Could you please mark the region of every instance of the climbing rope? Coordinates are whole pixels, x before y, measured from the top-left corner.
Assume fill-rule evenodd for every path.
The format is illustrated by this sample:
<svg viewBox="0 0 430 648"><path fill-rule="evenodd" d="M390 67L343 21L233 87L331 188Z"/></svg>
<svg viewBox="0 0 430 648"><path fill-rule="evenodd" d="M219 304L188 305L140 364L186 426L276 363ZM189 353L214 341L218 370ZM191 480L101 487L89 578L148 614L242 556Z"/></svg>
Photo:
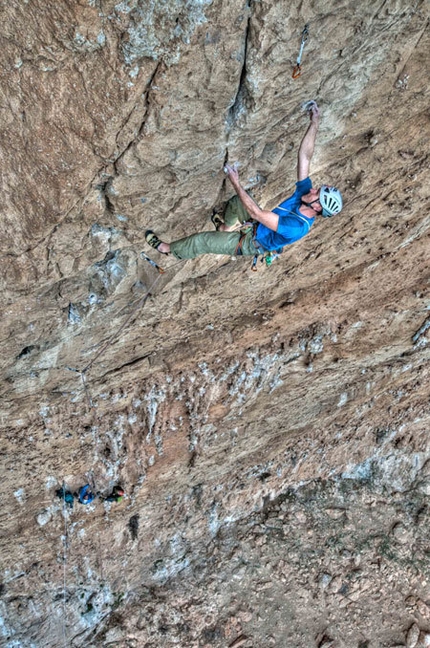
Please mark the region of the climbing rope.
<svg viewBox="0 0 430 648"><path fill-rule="evenodd" d="M68 537L67 512L66 505L66 501L63 497L63 508L64 530L63 555L63 620L62 627L64 644L64 648L67 648L66 618L66 579L67 559ZM66 492L65 482L63 479L63 492Z"/></svg>
<svg viewBox="0 0 430 648"><path fill-rule="evenodd" d="M298 57L297 58L296 65L293 70L292 77L293 79L297 79L301 74L301 61L305 45L308 39L309 33L308 25L306 24L302 32L301 37L301 43Z"/></svg>

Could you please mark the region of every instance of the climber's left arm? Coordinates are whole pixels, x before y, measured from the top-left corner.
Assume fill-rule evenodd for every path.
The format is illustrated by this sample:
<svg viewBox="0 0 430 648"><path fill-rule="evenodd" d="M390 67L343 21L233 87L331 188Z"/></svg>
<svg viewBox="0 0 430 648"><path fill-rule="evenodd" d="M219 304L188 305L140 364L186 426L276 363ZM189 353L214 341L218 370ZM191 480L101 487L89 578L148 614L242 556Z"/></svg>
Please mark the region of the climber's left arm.
<svg viewBox="0 0 430 648"><path fill-rule="evenodd" d="M313 155L320 118L320 112L316 103L313 104L309 112L310 114L310 123L300 145L298 155L298 162L297 175L298 181L304 180L309 176L310 170L310 162Z"/></svg>

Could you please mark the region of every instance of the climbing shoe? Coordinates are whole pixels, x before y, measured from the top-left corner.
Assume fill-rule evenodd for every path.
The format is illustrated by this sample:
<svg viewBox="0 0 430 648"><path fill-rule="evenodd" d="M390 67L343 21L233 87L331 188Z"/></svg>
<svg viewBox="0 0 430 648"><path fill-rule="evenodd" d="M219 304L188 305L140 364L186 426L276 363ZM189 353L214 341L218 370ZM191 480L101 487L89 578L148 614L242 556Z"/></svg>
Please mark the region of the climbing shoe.
<svg viewBox="0 0 430 648"><path fill-rule="evenodd" d="M211 217L211 220L216 230L218 231L221 225L225 223L224 222L220 215L215 209Z"/></svg>
<svg viewBox="0 0 430 648"><path fill-rule="evenodd" d="M159 251L158 248L159 246L162 242L152 230L147 230L145 233L145 239L148 244L156 250ZM165 254L167 253L159 252Z"/></svg>

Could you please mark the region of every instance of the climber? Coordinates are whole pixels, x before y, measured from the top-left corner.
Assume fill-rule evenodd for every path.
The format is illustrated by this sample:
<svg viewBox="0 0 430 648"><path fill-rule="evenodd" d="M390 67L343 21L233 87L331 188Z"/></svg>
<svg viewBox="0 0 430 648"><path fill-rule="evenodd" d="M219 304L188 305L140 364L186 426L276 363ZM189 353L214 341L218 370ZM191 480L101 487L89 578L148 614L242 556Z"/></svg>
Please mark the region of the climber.
<svg viewBox="0 0 430 648"><path fill-rule="evenodd" d="M77 496L80 503L86 505L90 503L95 499L96 495L92 492L91 487L88 483L79 489Z"/></svg>
<svg viewBox="0 0 430 648"><path fill-rule="evenodd" d="M109 496L102 498L104 501L111 502L121 502L125 494L125 492L121 486L118 485L114 487L112 492Z"/></svg>
<svg viewBox="0 0 430 648"><path fill-rule="evenodd" d="M313 154L320 118L320 112L316 102L310 101L309 106L310 123L299 147L297 172L298 180L294 194L271 211L261 209L241 185L236 167L227 165L225 171L237 194L227 202L223 220L215 212L212 217L212 221L217 231L207 231L185 237L169 244L163 241L151 230L147 230L145 237L148 244L159 252L165 254L171 253L178 259L189 259L208 253L234 255L265 255L271 251L279 251L284 246L295 242L307 234L314 222L316 216L330 217L340 212L342 208L342 198L340 192L334 187L323 185L320 189L313 188L309 176L310 162ZM240 224L247 229L236 229Z"/></svg>
<svg viewBox="0 0 430 648"><path fill-rule="evenodd" d="M56 496L63 500L70 508L73 508L74 499L74 495L67 489L63 486L63 487L55 491Z"/></svg>

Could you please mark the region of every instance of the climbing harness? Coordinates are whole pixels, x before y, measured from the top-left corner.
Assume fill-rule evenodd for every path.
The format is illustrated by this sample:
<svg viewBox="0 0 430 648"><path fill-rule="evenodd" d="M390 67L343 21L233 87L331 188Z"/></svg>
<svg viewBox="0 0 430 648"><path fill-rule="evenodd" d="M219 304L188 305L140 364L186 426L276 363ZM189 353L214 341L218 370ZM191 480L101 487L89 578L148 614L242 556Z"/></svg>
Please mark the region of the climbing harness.
<svg viewBox="0 0 430 648"><path fill-rule="evenodd" d="M144 252L141 252L140 255L141 258L146 261L152 266L161 274L165 273L165 269L160 266L154 261L147 256Z"/></svg>
<svg viewBox="0 0 430 648"><path fill-rule="evenodd" d="M247 232L243 233L242 233L240 237L234 253L234 256L242 256L243 254L243 243L247 234Z"/></svg>
<svg viewBox="0 0 430 648"><path fill-rule="evenodd" d="M283 250L280 248L278 250L268 251L261 247L256 238L256 234L258 225L256 221L253 225L253 241L258 251L254 256L251 267L251 271L257 272L257 266L258 258L261 257L261 263L265 262L266 267L270 267L272 263L280 254L279 250Z"/></svg>
<svg viewBox="0 0 430 648"><path fill-rule="evenodd" d="M253 261L251 266L251 270L255 272L257 271L257 265L258 257L262 255L261 262L265 262L266 267L270 267L275 259L279 257L282 251L282 247L277 250L269 251L262 251L258 253L253 257ZM296 212L285 208L281 206L277 206L275 209L293 215L307 226L307 231L305 235L309 232L311 226L307 219L303 216ZM256 232L257 232L258 223L253 223L253 240L255 241Z"/></svg>
<svg viewBox="0 0 430 648"><path fill-rule="evenodd" d="M292 77L293 79L297 79L301 74L301 60L304 48L306 43L308 39L309 33L308 25L306 24L302 32L301 39L301 44L298 57L297 58L296 65L293 70Z"/></svg>

